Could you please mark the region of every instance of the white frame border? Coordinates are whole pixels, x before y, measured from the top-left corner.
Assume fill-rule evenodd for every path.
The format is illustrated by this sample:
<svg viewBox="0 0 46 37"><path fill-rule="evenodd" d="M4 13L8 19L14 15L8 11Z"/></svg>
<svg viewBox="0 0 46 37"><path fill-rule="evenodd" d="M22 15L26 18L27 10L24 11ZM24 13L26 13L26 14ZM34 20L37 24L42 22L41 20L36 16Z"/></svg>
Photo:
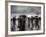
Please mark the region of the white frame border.
<svg viewBox="0 0 46 37"><path fill-rule="evenodd" d="M10 3L12 2L8 3L8 35L12 35L23 34L30 34L39 33L43 33L43 5L41 4L31 4L19 3ZM11 7L10 9L11 5L19 5L24 6L22 5L27 6L41 6L41 30L37 31L27 31L29 32L25 31L21 31L23 32L19 31L11 32L10 29L10 21L11 17L10 19L11 11L10 13Z"/></svg>

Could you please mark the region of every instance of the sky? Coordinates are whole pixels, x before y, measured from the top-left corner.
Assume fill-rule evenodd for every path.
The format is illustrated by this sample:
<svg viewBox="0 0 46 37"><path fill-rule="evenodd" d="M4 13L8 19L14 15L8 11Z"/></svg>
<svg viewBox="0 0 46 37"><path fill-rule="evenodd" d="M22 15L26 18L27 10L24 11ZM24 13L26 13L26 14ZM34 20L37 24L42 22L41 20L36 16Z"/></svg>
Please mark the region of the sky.
<svg viewBox="0 0 46 37"><path fill-rule="evenodd" d="M30 14L37 15L41 15L41 7L33 6L23 6L11 5L11 13L18 14Z"/></svg>

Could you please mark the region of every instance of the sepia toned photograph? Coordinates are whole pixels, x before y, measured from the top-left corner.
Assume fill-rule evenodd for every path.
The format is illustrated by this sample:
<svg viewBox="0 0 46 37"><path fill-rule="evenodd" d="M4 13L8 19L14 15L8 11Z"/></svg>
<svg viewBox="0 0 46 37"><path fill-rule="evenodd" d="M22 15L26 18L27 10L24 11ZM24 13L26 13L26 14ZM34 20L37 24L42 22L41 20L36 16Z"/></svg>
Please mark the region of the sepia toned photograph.
<svg viewBox="0 0 46 37"><path fill-rule="evenodd" d="M9 3L8 6L8 34L12 35L13 34L28 34L39 33L43 33L43 5L41 4L32 4L26 3L28 4L24 3Z"/></svg>

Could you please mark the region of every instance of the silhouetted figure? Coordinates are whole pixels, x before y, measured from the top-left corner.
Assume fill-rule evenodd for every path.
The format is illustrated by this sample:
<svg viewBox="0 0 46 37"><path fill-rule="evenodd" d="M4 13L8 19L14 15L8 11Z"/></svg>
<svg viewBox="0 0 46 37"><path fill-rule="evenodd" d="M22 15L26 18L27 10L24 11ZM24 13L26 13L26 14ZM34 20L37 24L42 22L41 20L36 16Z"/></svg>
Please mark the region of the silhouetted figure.
<svg viewBox="0 0 46 37"><path fill-rule="evenodd" d="M33 30L34 25L33 22L34 18L35 17L31 16L31 22L32 26L31 30Z"/></svg>
<svg viewBox="0 0 46 37"><path fill-rule="evenodd" d="M38 27L39 30L39 20L38 16L35 16L35 25L36 23L35 27Z"/></svg>
<svg viewBox="0 0 46 37"><path fill-rule="evenodd" d="M39 27L38 27L40 30L41 22L41 17L39 17Z"/></svg>
<svg viewBox="0 0 46 37"><path fill-rule="evenodd" d="M30 24L31 18L28 18L28 28L30 28Z"/></svg>
<svg viewBox="0 0 46 37"><path fill-rule="evenodd" d="M18 23L19 21L19 25L18 28L19 26L19 31L24 31L25 29L26 17L25 15L21 15L18 19L19 20Z"/></svg>
<svg viewBox="0 0 46 37"><path fill-rule="evenodd" d="M12 31L16 30L15 29L15 24L16 18L14 16L12 20L13 22L13 24Z"/></svg>
<svg viewBox="0 0 46 37"><path fill-rule="evenodd" d="M13 19L13 25L15 25L16 18L14 16Z"/></svg>
<svg viewBox="0 0 46 37"><path fill-rule="evenodd" d="M11 31L13 31L13 27L12 23L13 19L11 17Z"/></svg>

